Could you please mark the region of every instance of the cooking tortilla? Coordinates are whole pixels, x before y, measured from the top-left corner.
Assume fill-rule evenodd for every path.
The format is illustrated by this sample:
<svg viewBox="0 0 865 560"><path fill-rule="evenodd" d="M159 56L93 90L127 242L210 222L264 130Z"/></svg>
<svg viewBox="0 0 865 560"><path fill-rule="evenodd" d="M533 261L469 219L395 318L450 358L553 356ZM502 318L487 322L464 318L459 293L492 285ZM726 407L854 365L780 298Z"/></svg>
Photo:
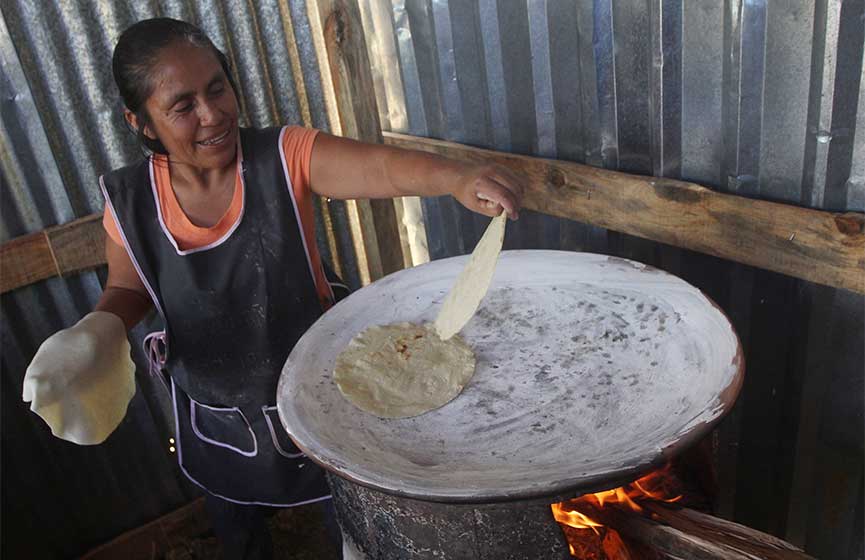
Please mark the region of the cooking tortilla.
<svg viewBox="0 0 865 560"><path fill-rule="evenodd" d="M475 248L467 264L460 274L447 296L435 322L435 328L441 340L447 340L461 330L473 316L489 287L502 246L507 216L503 211L499 216L493 219Z"/></svg>
<svg viewBox="0 0 865 560"><path fill-rule="evenodd" d="M506 222L505 212L492 220L447 297L433 325L417 325L409 323L369 327L353 338L346 349L338 356L334 369L334 379L344 397L362 410L383 418L403 418L416 416L443 406L457 396L472 377L475 367L474 351L456 334L471 319L488 289L503 240Z"/></svg>
<svg viewBox="0 0 865 560"><path fill-rule="evenodd" d="M419 415L442 406L458 395L474 373L475 357L470 347L458 336L445 341L440 339L433 329L426 326L401 323L393 325L370 327L354 337L337 359L334 370L334 379L343 395L360 409L383 418L405 418Z"/></svg>

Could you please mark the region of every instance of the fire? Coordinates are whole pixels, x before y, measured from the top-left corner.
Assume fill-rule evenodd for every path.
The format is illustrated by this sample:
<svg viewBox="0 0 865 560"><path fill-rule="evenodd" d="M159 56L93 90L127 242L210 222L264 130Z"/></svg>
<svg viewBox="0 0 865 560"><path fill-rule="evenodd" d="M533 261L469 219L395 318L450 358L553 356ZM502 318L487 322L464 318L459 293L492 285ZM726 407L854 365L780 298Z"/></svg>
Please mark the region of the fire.
<svg viewBox="0 0 865 560"><path fill-rule="evenodd" d="M592 519L578 511L565 511L562 507L562 502L551 506L555 520L560 523L576 528L591 528L597 534L597 527L603 527L603 525L592 520Z"/></svg>
<svg viewBox="0 0 865 560"><path fill-rule="evenodd" d="M638 501L649 500L676 502L682 498L682 494L677 494L671 490L677 483L676 478L670 474L670 464L648 474L627 485L613 489L585 495L566 502L551 504L551 509L555 520L561 524L578 529L591 529L596 535L601 536L599 530L605 526L579 510L581 505L590 505L589 509L602 508L607 504L620 504L636 512L642 512L643 508L639 505ZM607 532L614 535L604 535L605 545L611 536L617 542L614 548L625 547L616 533L608 528ZM576 555L574 545L570 544L571 555Z"/></svg>

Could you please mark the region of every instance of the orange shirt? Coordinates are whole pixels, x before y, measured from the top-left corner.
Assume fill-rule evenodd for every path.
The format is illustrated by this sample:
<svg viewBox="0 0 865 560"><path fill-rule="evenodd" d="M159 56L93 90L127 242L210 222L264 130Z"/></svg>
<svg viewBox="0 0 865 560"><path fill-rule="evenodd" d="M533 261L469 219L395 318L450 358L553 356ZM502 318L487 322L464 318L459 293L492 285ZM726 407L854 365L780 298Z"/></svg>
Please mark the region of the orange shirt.
<svg viewBox="0 0 865 560"><path fill-rule="evenodd" d="M169 166L159 162L166 163L166 156L154 155L154 178L161 214L168 230L177 242L179 248L184 251L205 246L218 240L230 230L240 217L243 201L243 184L238 171L236 175L233 198L229 207L220 220L211 227L201 227L192 223L183 211L171 186ZM308 240L314 241L315 238L309 182L312 147L318 130L295 126L288 126L283 137L283 147L286 163L291 180L294 194L300 208L304 231ZM103 225L109 237L120 246L124 246L117 224L107 205L103 217ZM310 211L306 212L307 205Z"/></svg>
<svg viewBox="0 0 865 560"><path fill-rule="evenodd" d="M295 126L287 126L284 131L282 145L285 165L289 176L305 243L305 247L315 281L317 291L323 306L327 309L331 304L333 296L323 271L316 243L312 192L309 185L312 149L318 130ZM233 228L240 218L244 199L243 192L244 185L238 169L236 176L233 197L229 207L220 220L211 227L200 227L191 222L180 205L172 187L166 155L155 155L153 168L155 186L161 215L167 229L176 242L180 252L195 249L217 242ZM103 226L110 238L121 247L125 246L116 221L107 204L103 218Z"/></svg>

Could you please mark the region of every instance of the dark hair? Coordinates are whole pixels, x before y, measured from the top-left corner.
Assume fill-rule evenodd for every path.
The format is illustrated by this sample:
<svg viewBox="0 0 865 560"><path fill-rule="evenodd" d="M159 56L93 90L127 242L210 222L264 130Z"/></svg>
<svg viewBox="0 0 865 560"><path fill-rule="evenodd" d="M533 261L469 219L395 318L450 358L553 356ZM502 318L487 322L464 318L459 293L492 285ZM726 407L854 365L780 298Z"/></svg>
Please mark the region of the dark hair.
<svg viewBox="0 0 865 560"><path fill-rule="evenodd" d="M176 42L184 41L194 46L211 50L219 62L236 96L238 92L227 57L218 49L201 29L187 22L169 18L152 18L135 23L122 33L115 47L112 62L112 68L114 79L126 108L136 115L139 125L136 134L139 141L153 153L167 154L165 147L158 139L151 139L143 134L144 126L152 121L145 108L145 103L154 90L152 75L161 51Z"/></svg>

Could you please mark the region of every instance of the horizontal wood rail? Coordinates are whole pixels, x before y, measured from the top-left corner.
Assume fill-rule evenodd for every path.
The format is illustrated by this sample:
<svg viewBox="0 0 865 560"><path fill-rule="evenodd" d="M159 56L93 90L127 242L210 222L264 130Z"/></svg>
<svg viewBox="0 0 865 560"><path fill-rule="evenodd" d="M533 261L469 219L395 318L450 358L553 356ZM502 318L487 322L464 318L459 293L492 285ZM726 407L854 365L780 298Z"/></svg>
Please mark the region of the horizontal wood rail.
<svg viewBox="0 0 865 560"><path fill-rule="evenodd" d="M858 213L834 213L716 192L696 184L664 178L645 177L595 168L570 162L537 158L474 148L454 143L390 133L384 133L387 144L434 153L465 161L498 163L524 175L528 180L524 206L529 209L590 224L785 274L820 284L865 293L865 215ZM101 225L101 214L93 214L82 219L17 238L0 246L0 293L58 275L65 275L104 264L104 231Z"/></svg>
<svg viewBox="0 0 865 560"><path fill-rule="evenodd" d="M68 223L16 238L0 246L0 294L48 278L78 272L105 264L105 233L101 223L102 214L96 213Z"/></svg>
<svg viewBox="0 0 865 560"><path fill-rule="evenodd" d="M578 221L777 272L825 285L865 293L865 215L858 213L834 213L716 192L696 184L671 179L640 176L596 168L571 162L538 158L475 148L449 142L385 132L385 142L391 145L434 153L464 161L498 163L528 178L528 189L522 205L528 209Z"/></svg>

